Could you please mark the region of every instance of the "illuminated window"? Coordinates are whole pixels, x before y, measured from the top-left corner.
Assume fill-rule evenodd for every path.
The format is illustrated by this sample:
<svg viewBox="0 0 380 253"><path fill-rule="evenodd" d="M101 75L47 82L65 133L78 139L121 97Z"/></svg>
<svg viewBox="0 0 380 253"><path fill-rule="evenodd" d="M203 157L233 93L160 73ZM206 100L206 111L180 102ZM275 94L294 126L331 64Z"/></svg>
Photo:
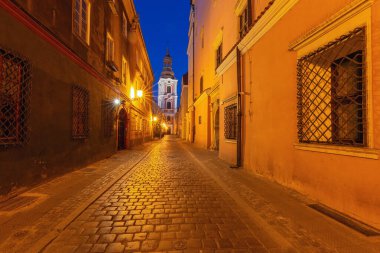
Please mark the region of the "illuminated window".
<svg viewBox="0 0 380 253"><path fill-rule="evenodd" d="M89 44L90 18L90 8L91 6L89 1L87 0L74 0L73 11L73 33L76 35L88 44Z"/></svg>
<svg viewBox="0 0 380 253"><path fill-rule="evenodd" d="M125 86L127 83L127 75L128 67L126 58L123 55L122 60L122 82Z"/></svg>
<svg viewBox="0 0 380 253"><path fill-rule="evenodd" d="M72 93L72 137L75 139L84 139L88 137L89 129L88 123L89 113L89 95L87 90L81 87L77 86L73 86Z"/></svg>
<svg viewBox="0 0 380 253"><path fill-rule="evenodd" d="M217 67L221 64L223 59L222 56L222 42L218 47L216 51L216 67Z"/></svg>
<svg viewBox="0 0 380 253"><path fill-rule="evenodd" d="M109 34L111 33L107 33L106 48L106 60L108 61L112 61L113 63L114 59L114 41L111 35Z"/></svg>
<svg viewBox="0 0 380 253"><path fill-rule="evenodd" d="M299 141L305 143L319 143L343 145L366 146L366 113L365 56L365 28L360 28L332 42L305 56L298 61L298 133Z"/></svg>
<svg viewBox="0 0 380 253"><path fill-rule="evenodd" d="M123 15L122 30L123 34L125 38L127 38L128 32L128 23L127 18L124 12L123 11Z"/></svg>
<svg viewBox="0 0 380 253"><path fill-rule="evenodd" d="M237 105L235 104L225 108L224 119L224 135L226 139L236 140L237 138Z"/></svg>
<svg viewBox="0 0 380 253"><path fill-rule="evenodd" d="M31 83L30 66L27 61L11 53L0 48L0 146L20 145L26 141L27 133L27 126L26 124L28 112Z"/></svg>

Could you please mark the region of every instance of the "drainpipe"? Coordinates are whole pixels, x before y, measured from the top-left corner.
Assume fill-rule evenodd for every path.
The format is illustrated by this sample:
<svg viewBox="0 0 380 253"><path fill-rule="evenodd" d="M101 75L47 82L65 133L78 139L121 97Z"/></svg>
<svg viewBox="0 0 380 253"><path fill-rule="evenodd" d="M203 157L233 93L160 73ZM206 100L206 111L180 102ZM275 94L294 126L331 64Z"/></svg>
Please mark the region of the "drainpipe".
<svg viewBox="0 0 380 253"><path fill-rule="evenodd" d="M240 50L237 46L236 48L237 66L237 91L238 89L237 96L238 100L237 107L238 118L237 127L237 157L236 166L237 168L241 167L242 159L242 78L241 74L242 70L241 64L241 54Z"/></svg>

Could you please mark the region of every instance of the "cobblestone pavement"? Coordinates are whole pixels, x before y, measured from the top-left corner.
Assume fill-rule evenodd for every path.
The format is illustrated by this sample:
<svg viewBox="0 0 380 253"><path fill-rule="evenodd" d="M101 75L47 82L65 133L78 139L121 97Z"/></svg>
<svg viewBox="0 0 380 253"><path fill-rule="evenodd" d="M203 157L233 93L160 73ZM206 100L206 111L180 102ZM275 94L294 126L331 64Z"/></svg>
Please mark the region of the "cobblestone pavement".
<svg viewBox="0 0 380 253"><path fill-rule="evenodd" d="M153 149L150 155L143 160L138 165L91 205L62 232L52 243L45 248L44 252L202 252L269 252L247 225L243 217L237 212L238 208L232 199L214 180L201 170L196 163L177 142L168 139Z"/></svg>
<svg viewBox="0 0 380 253"><path fill-rule="evenodd" d="M150 143L149 145L141 146L135 149L125 152L121 152L109 158L90 165L84 168L55 179L28 191L27 194L44 196L44 200L41 204L37 203L34 207L28 207L28 210L15 210L14 213L0 214L0 252L19 252L21 253L34 251L33 247L44 244L44 237L49 234L58 232L56 231L61 224L65 224L66 220L70 221L70 216L75 214L78 210L83 209L81 206L100 192L105 191L110 184L121 177L144 157L158 143Z"/></svg>

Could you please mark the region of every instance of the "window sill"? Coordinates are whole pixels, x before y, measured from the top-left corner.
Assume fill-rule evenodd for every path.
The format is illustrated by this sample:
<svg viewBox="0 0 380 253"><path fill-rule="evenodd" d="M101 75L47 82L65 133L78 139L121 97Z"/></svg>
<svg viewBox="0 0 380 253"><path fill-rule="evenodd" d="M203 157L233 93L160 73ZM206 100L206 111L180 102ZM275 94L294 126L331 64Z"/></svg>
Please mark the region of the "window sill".
<svg viewBox="0 0 380 253"><path fill-rule="evenodd" d="M237 142L237 140L231 139L225 139L226 144L227 143L231 143L236 144Z"/></svg>
<svg viewBox="0 0 380 253"><path fill-rule="evenodd" d="M326 153L331 154L348 156L379 160L379 150L370 148L350 147L331 145L310 144L302 143L297 143L293 145L295 146L294 147L299 150L315 152Z"/></svg>
<svg viewBox="0 0 380 253"><path fill-rule="evenodd" d="M84 39L76 33L74 31L73 33L74 37L84 46L88 49L90 48L89 41L88 43L87 38L86 40Z"/></svg>

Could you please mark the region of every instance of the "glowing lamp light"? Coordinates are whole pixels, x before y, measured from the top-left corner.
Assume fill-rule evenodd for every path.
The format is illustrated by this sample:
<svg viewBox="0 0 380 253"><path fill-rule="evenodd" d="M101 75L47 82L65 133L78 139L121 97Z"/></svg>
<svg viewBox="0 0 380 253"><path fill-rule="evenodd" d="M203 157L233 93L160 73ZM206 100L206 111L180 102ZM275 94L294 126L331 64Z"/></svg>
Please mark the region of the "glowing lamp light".
<svg viewBox="0 0 380 253"><path fill-rule="evenodd" d="M121 103L120 99L114 99L114 102L113 100L114 105L120 105Z"/></svg>
<svg viewBox="0 0 380 253"><path fill-rule="evenodd" d="M143 91L141 90L137 90L137 96L138 98L142 98L143 96Z"/></svg>
<svg viewBox="0 0 380 253"><path fill-rule="evenodd" d="M131 87L130 90L130 98L133 99L135 98L135 91L133 87Z"/></svg>
<svg viewBox="0 0 380 253"><path fill-rule="evenodd" d="M154 118L153 116L153 121L156 122L158 121L156 120L158 120L156 116Z"/></svg>

